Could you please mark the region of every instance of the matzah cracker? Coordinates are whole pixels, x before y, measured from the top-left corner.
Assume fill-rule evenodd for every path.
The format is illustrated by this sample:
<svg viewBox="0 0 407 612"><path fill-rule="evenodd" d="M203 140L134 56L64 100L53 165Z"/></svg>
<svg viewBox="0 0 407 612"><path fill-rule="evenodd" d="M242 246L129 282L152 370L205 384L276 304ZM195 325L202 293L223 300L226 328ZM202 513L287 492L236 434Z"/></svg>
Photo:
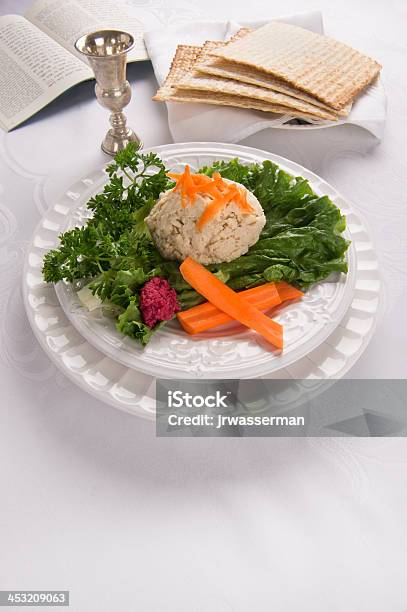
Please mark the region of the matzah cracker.
<svg viewBox="0 0 407 612"><path fill-rule="evenodd" d="M217 105L241 108L248 108L270 113L293 115L304 119L315 120L317 116L301 111L295 111L282 105L273 104L248 97L231 95L219 93L205 92L190 90L177 90L177 81L189 74L201 49L200 47L180 45L177 49L168 75L164 84L152 99L159 101L167 101L212 104Z"/></svg>
<svg viewBox="0 0 407 612"><path fill-rule="evenodd" d="M270 23L248 34L239 40L214 50L213 55L234 62L254 67L285 81L291 85L304 91L336 109L340 109L352 100L356 95L376 78L380 71L381 66L374 60L344 44L322 35L316 34L299 27L279 22Z"/></svg>
<svg viewBox="0 0 407 612"><path fill-rule="evenodd" d="M255 31L251 28L241 28L237 33L226 42L216 41L207 41L203 46L196 60L193 73L203 73L248 83L261 87L289 95L297 99L303 100L331 112L338 112L339 116L344 117L348 115L352 105L348 104L339 111L294 87L279 79L274 78L269 74L245 65L227 61L210 55L213 50L222 46L228 46L233 42L242 38L249 33ZM211 66L215 69L210 71Z"/></svg>
<svg viewBox="0 0 407 612"><path fill-rule="evenodd" d="M219 78L203 76L193 70L192 73L188 74L179 80L176 84L177 89L182 90L196 90L227 94L260 100L293 109L293 111L301 111L322 119L335 120L339 117L333 110L329 112L310 103L279 92L236 81ZM208 41L203 46L197 57L197 63L211 51L223 43Z"/></svg>
<svg viewBox="0 0 407 612"><path fill-rule="evenodd" d="M293 112L293 109L286 107L271 104L258 100L241 96L236 96L209 92L180 90L170 87L166 89L162 87L153 99L159 101L181 102L188 103L199 103L216 105L257 110L270 113L274 113L279 115L284 114L310 120L316 120L317 116L298 111Z"/></svg>
<svg viewBox="0 0 407 612"><path fill-rule="evenodd" d="M230 81L223 79L188 76L175 85L177 90L192 90L213 93L225 94L240 97L244 97L286 107L291 110L292 114L296 114L297 111L301 111L322 119L337 120L337 115L332 112L330 113L322 109L300 100L296 100L291 97L271 90L267 90L251 85Z"/></svg>
<svg viewBox="0 0 407 612"><path fill-rule="evenodd" d="M171 86L189 74L191 71L195 62L201 51L201 47L197 46L183 45L178 45L177 49L171 64L170 69L162 88Z"/></svg>
<svg viewBox="0 0 407 612"><path fill-rule="evenodd" d="M349 103L337 111L328 105L321 102L314 97L303 92L278 79L271 76L271 75L246 65L234 63L220 58L207 59L201 60L199 58L194 66L194 72L203 75L208 75L241 82L283 93L292 97L312 104L329 112L337 112L340 117L347 117L352 107L351 103Z"/></svg>

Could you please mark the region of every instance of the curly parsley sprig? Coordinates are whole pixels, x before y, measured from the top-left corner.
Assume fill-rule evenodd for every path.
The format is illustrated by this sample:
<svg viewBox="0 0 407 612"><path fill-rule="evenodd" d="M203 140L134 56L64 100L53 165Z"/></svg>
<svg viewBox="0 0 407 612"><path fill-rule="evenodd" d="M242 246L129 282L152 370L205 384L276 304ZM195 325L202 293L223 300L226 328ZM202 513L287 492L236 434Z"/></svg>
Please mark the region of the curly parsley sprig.
<svg viewBox="0 0 407 612"><path fill-rule="evenodd" d="M154 153L140 154L137 146L132 143L116 155L115 160L106 169L109 179L102 193L96 195L89 200L87 207L93 211L93 215L84 226L70 230L61 235L59 247L47 253L44 258L43 273L45 281L55 283L63 279L70 281L93 277L111 268L115 259L128 253L129 235L134 220L134 231L142 234L145 230L138 221L137 211L143 208L143 213L151 208L161 193L168 188L171 182L166 175L166 169L160 158Z"/></svg>

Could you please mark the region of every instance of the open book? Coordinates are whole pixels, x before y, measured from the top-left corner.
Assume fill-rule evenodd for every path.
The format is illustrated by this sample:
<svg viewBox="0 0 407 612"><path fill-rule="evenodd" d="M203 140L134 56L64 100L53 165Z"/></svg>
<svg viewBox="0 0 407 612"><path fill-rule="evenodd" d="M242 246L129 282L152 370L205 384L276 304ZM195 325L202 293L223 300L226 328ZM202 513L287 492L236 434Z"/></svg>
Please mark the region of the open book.
<svg viewBox="0 0 407 612"><path fill-rule="evenodd" d="M143 40L143 30L156 26L157 22L152 13L139 8L137 18L134 14L134 9L127 0L37 0L24 16L11 15L0 17L0 127L8 131L21 123L37 112L69 88L79 83L93 78L93 73L82 56L75 50L74 44L78 37L95 30L109 28L126 30L134 36L135 44L128 56L128 62L148 59Z"/></svg>

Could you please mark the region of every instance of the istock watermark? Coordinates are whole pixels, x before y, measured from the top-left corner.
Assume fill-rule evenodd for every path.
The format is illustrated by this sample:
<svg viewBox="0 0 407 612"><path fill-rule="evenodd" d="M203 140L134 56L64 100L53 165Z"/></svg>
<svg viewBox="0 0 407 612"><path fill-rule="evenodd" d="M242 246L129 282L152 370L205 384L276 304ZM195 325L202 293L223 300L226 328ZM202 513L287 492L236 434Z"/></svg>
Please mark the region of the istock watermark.
<svg viewBox="0 0 407 612"><path fill-rule="evenodd" d="M407 380L315 380L311 381L297 380L190 380L178 381L161 379L156 382L157 436L169 437L178 436L234 436L238 437L253 436L265 437L282 436L407 436Z"/></svg>
<svg viewBox="0 0 407 612"><path fill-rule="evenodd" d="M204 395L188 393L181 390L167 390L167 404L169 408L180 408L184 407L191 408L228 408L227 399L231 396L231 391L229 391L223 395L218 389L214 394Z"/></svg>

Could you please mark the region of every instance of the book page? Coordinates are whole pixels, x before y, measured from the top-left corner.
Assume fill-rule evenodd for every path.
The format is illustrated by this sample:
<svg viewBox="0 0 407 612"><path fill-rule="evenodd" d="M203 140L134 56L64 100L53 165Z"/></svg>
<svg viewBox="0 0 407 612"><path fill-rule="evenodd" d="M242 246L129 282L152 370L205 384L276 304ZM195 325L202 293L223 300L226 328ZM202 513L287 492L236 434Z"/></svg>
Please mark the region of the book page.
<svg viewBox="0 0 407 612"><path fill-rule="evenodd" d="M0 17L0 123L8 131L31 116L69 88L83 81L91 78L93 73L89 67L72 55L23 17L13 15Z"/></svg>
<svg viewBox="0 0 407 612"><path fill-rule="evenodd" d="M120 29L131 33L136 41L134 47L128 56L128 61L136 61L148 59L143 39L144 26L142 22L134 16L126 0L37 0L27 12L25 17L72 53L77 53L74 48L75 41L82 35L100 29ZM82 60L87 61L78 54Z"/></svg>

